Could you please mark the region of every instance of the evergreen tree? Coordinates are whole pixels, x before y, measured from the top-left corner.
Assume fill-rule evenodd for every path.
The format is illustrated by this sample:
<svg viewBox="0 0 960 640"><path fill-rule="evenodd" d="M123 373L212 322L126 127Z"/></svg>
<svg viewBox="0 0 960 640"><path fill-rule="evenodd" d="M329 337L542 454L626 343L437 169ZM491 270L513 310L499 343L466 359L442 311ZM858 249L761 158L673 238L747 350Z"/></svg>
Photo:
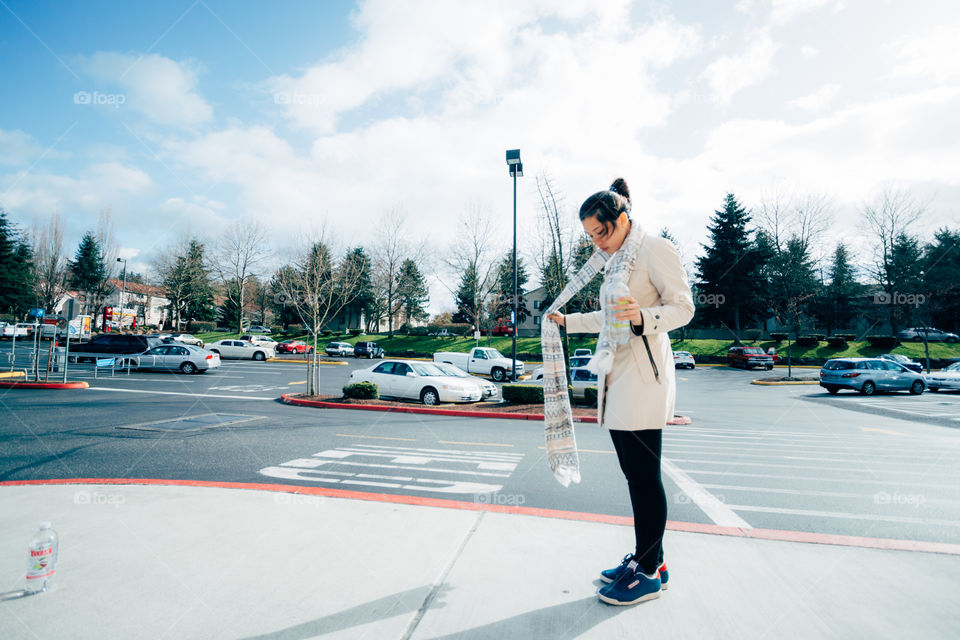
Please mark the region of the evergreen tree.
<svg viewBox="0 0 960 640"><path fill-rule="evenodd" d="M774 253L767 263L767 284L770 304L777 318L791 330L799 334L803 317L812 305L819 290L819 285L814 270L813 261L805 244L798 236L791 236L784 247Z"/></svg>
<svg viewBox="0 0 960 640"><path fill-rule="evenodd" d="M238 279L231 279L224 284L225 290L225 298L223 303L218 310L219 316L218 325L230 328L238 332L242 330L240 326L237 326L239 317L241 317L239 305L240 295Z"/></svg>
<svg viewBox="0 0 960 640"><path fill-rule="evenodd" d="M205 245L197 239L191 239L188 246L184 264L187 286L187 291L184 301L183 316L186 321L209 321L215 319L216 315L211 278L211 270L207 263L205 252Z"/></svg>
<svg viewBox="0 0 960 640"><path fill-rule="evenodd" d="M514 289L513 266L513 250L507 252L496 268L494 284L494 297L491 307L491 315L493 320L501 318L509 319L513 311L513 295ZM522 258L518 255L517 262L517 290L522 299L525 286L528 280L526 268ZM517 307L517 325L522 324L530 314L525 300L521 300Z"/></svg>
<svg viewBox="0 0 960 640"><path fill-rule="evenodd" d="M374 294L372 280L372 263L362 247L356 247L348 253L344 260L343 268L352 269L357 275L356 296L353 301L344 308L346 315L346 326L351 327L363 315L369 316L370 309L374 302Z"/></svg>
<svg viewBox="0 0 960 640"><path fill-rule="evenodd" d="M85 312L95 318L100 312L104 301L111 291L108 281L110 275L106 263L102 247L92 232L87 232L82 238L75 255L75 259L70 263L70 286L75 290L83 293L85 297L84 306Z"/></svg>
<svg viewBox="0 0 960 640"><path fill-rule="evenodd" d="M461 277L460 284L456 293L457 310L452 317L454 323L464 323L473 325L479 331L486 293L482 289L479 275L474 264L468 264Z"/></svg>
<svg viewBox="0 0 960 640"><path fill-rule="evenodd" d="M0 209L0 313L9 313L17 317L22 316L35 301L35 275L33 265L33 252L31 247L26 241L19 229L8 220L6 212Z"/></svg>
<svg viewBox="0 0 960 640"><path fill-rule="evenodd" d="M547 256L542 265L540 276L541 283L544 288L545 298L543 304L545 308L550 306L566 285L567 281L567 275L566 271L563 267L559 254L555 251L551 251Z"/></svg>
<svg viewBox="0 0 960 640"><path fill-rule="evenodd" d="M960 230L952 231L946 228L941 228L936 231L932 242L925 245L921 262L923 270L925 297L925 307L930 325L953 332L960 331Z"/></svg>
<svg viewBox="0 0 960 640"><path fill-rule="evenodd" d="M710 234L709 244L703 245L706 254L697 259L698 293L714 297L718 304L700 309L706 316L731 328L738 341L742 324L766 316L768 306L760 295L764 265L769 256L768 248L757 245L748 226L751 220L750 214L736 199L732 193L727 193L723 209L714 212L708 227Z"/></svg>
<svg viewBox="0 0 960 640"><path fill-rule="evenodd" d="M890 314L892 334L896 335L901 328L911 323L918 309L924 287L923 278L922 254L917 237L901 232L895 238L889 258L889 270L890 280L893 285L894 295L883 303L891 305Z"/></svg>
<svg viewBox="0 0 960 640"><path fill-rule="evenodd" d="M414 261L406 258L401 264L397 277L396 288L396 293L406 323L419 320L426 320L429 316L425 307L429 302L429 290L425 279Z"/></svg>
<svg viewBox="0 0 960 640"><path fill-rule="evenodd" d="M302 322L298 314L290 293L285 291L284 283L296 282L294 266L284 265L274 275L270 284L270 290L268 302L276 320L285 330L292 324L298 324Z"/></svg>
<svg viewBox="0 0 960 640"><path fill-rule="evenodd" d="M853 325L857 314L857 302L863 291L863 286L856 281L854 268L850 262L848 250L844 243L840 242L834 251L828 273L830 282L825 289L820 308L822 309L821 318L826 326L828 335L839 328L848 328Z"/></svg>
<svg viewBox="0 0 960 640"><path fill-rule="evenodd" d="M583 287L567 304L567 311L571 313L585 313L600 310L600 288L603 280L602 275L598 275ZM580 237L572 252L572 264L574 273L580 269L590 258L596 249L589 237L584 235Z"/></svg>

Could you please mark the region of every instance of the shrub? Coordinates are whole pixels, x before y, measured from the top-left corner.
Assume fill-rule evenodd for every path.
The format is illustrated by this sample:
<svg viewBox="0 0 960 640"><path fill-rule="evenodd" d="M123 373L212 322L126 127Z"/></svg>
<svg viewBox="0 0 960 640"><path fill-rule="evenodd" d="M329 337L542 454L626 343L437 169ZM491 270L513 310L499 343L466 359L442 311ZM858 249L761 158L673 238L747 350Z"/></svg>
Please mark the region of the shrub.
<svg viewBox="0 0 960 640"><path fill-rule="evenodd" d="M349 329L349 334L353 336L358 336L362 335L363 330L361 329Z"/></svg>
<svg viewBox="0 0 960 640"><path fill-rule="evenodd" d="M521 404L530 404L543 403L544 399L542 386L536 385L519 385L510 384L502 386L502 396L505 401Z"/></svg>
<svg viewBox="0 0 960 640"><path fill-rule="evenodd" d="M841 338L848 342L857 340L856 339L856 335L854 334L835 334L834 337L839 338Z"/></svg>
<svg viewBox="0 0 960 640"><path fill-rule="evenodd" d="M288 326L286 333L289 335L298 335L304 333L303 325L299 324L292 324Z"/></svg>
<svg viewBox="0 0 960 640"><path fill-rule="evenodd" d="M779 343L788 339L788 333L770 333L770 339Z"/></svg>
<svg viewBox="0 0 960 640"><path fill-rule="evenodd" d="M362 382L345 385L342 389L344 397L348 398L363 399L377 399L379 396L378 388L376 384L368 382Z"/></svg>
<svg viewBox="0 0 960 640"><path fill-rule="evenodd" d="M749 329L744 332L744 339L753 342L755 342L762 338L762 332L758 329Z"/></svg>
<svg viewBox="0 0 960 640"><path fill-rule="evenodd" d="M826 339L828 345L833 348L843 348L847 346L847 341L845 337L837 336L832 336Z"/></svg>
<svg viewBox="0 0 960 640"><path fill-rule="evenodd" d="M809 347L814 346L818 346L820 339L816 336L810 335L808 336L799 336L795 343L799 346Z"/></svg>
<svg viewBox="0 0 960 640"><path fill-rule="evenodd" d="M596 406L598 401L598 387L587 387L585 390L585 403L591 406Z"/></svg>
<svg viewBox="0 0 960 640"><path fill-rule="evenodd" d="M11 314L0 314L0 322L14 323L18 322L15 316Z"/></svg>
<svg viewBox="0 0 960 640"><path fill-rule="evenodd" d="M212 332L216 330L216 322L196 321L191 321L189 324L189 329L191 332L198 333Z"/></svg>
<svg viewBox="0 0 960 640"><path fill-rule="evenodd" d="M825 334L819 333L812 333L814 334L809 334L810 336L815 338L819 341L821 341L825 339Z"/></svg>
<svg viewBox="0 0 960 640"><path fill-rule="evenodd" d="M888 349L895 347L898 343L896 336L884 335L875 335L873 336L867 336L866 339L870 345L877 348Z"/></svg>
<svg viewBox="0 0 960 640"><path fill-rule="evenodd" d="M330 330L325 329L321 331L321 335L324 337L328 337L332 334L331 330Z"/></svg>
<svg viewBox="0 0 960 640"><path fill-rule="evenodd" d="M428 332L427 327L414 327L409 329L409 335L414 336L427 336Z"/></svg>

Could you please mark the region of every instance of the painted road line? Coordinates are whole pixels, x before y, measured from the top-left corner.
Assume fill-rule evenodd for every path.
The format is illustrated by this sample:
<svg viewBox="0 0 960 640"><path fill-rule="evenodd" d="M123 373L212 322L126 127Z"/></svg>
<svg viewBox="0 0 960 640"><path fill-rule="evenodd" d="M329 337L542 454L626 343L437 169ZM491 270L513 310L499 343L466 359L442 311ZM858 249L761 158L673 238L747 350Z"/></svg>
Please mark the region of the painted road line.
<svg viewBox="0 0 960 640"><path fill-rule="evenodd" d="M296 385L305 384L308 382L305 380L303 381L297 381L287 383L290 385Z"/></svg>
<svg viewBox="0 0 960 640"><path fill-rule="evenodd" d="M371 439L383 439L388 440L411 441L416 441L416 439L414 438L390 437L384 436L358 435L360 434L345 434L339 433L335 436L342 437L360 438Z"/></svg>
<svg viewBox="0 0 960 640"><path fill-rule="evenodd" d="M688 468L684 470L689 474L722 476L726 478L732 477L755 478L781 480L793 480L825 482L831 485L842 484L861 484L882 485L898 487L903 487L905 483L901 480L880 480L818 475L819 476L806 476L748 473L732 471L719 471ZM941 484L914 482L910 482L908 486L912 488L924 488L950 490L956 491L956 484Z"/></svg>
<svg viewBox="0 0 960 640"><path fill-rule="evenodd" d="M579 453L591 453L612 454L617 453L613 450L604 450L582 449L578 448L577 451ZM538 446L538 449L546 450L546 446Z"/></svg>
<svg viewBox="0 0 960 640"><path fill-rule="evenodd" d="M865 470L879 474L889 475L893 474L903 476L918 476L923 477L929 475L930 469L922 471L888 470L872 469L866 461L855 459L848 462L859 464L854 469L850 466L840 467L835 467L811 465L789 465L753 462L744 462L733 460L716 461L695 459L670 458L675 461L697 464L725 464L735 466L766 467L798 469L807 469L821 471L838 471ZM938 474L943 476L948 475L939 470ZM958 478L954 474L952 478ZM944 460L945 464L949 461Z"/></svg>
<svg viewBox="0 0 960 640"><path fill-rule="evenodd" d="M182 392L156 391L124 389L94 386L90 386L89 391L95 391L100 390L105 391L135 393L151 394L160 395L170 395L185 396L195 398L232 399L247 400L252 400L275 401L276 397L262 397L248 396L228 395L206 394L198 394Z"/></svg>
<svg viewBox="0 0 960 640"><path fill-rule="evenodd" d="M448 449L423 448L391 447L381 445L357 445L368 449L385 450L389 450L405 452L414 451L430 453L447 454L457 453L464 454L479 458L489 459L512 460L519 460L525 456L521 453L500 453L481 451L468 451Z"/></svg>
<svg viewBox="0 0 960 640"><path fill-rule="evenodd" d="M933 526L960 527L960 521L933 519L903 516L888 516L866 513L852 513L828 511L797 509L743 505L730 505L730 508L737 510L809 517L818 517L861 520L879 521Z"/></svg>
<svg viewBox="0 0 960 640"><path fill-rule="evenodd" d="M723 456L729 459L732 455L738 460L744 457L778 460L798 460L828 462L848 462L867 463L880 465L884 464L902 466L903 461L882 459L876 455L861 455L856 453L854 457L836 458L829 458L818 455L813 457L765 453L745 453L738 451L725 451L709 450L691 451L687 449L680 453L698 455L710 455ZM916 462L916 456L892 456L898 458L905 458ZM935 454L929 454L929 457L935 457ZM942 456L936 456L938 460ZM808 453L818 453L816 452L804 452Z"/></svg>
<svg viewBox="0 0 960 640"><path fill-rule="evenodd" d="M712 484L703 483L702 486L707 488L764 493L772 493L788 495L797 495L841 498L873 501L877 500L878 493L868 494L790 489L736 485ZM923 504L960 505L960 501L954 500L929 498Z"/></svg>
<svg viewBox="0 0 960 640"><path fill-rule="evenodd" d="M899 447L895 449L901 453L876 453L875 451L889 452L892 448L888 446L866 450L862 447L850 448L830 448L826 450L817 450L802 446L784 446L750 445L748 450L774 453L779 452L798 452L812 454L834 455L848 453L855 451L858 457L879 458L903 458L914 460L918 457L942 457L943 452L933 453L930 447L925 447L908 450ZM664 448L688 450L698 450L715 453L722 455L738 454L744 450L744 446L729 446L725 444L715 444L711 446L691 444L667 443Z"/></svg>
<svg viewBox="0 0 960 640"><path fill-rule="evenodd" d="M679 488L718 526L745 529L753 528L748 523L735 513L733 509L723 503L669 460L661 457L661 465L663 469Z"/></svg>
<svg viewBox="0 0 960 640"><path fill-rule="evenodd" d="M471 442L451 441L447 441L439 440L438 443L445 444L479 446L508 447L513 447L516 446L512 444L496 443Z"/></svg>

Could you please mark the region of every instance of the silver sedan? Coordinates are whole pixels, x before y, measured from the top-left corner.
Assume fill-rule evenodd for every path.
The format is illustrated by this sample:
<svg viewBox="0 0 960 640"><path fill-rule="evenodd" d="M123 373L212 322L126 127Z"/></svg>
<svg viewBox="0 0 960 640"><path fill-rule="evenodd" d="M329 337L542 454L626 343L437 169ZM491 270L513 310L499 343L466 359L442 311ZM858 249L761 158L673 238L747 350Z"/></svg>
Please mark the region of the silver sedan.
<svg viewBox="0 0 960 640"><path fill-rule="evenodd" d="M219 354L191 345L182 345L164 344L150 349L133 359L135 369L145 370L178 371L186 374L203 373L212 368L220 367L221 363Z"/></svg>

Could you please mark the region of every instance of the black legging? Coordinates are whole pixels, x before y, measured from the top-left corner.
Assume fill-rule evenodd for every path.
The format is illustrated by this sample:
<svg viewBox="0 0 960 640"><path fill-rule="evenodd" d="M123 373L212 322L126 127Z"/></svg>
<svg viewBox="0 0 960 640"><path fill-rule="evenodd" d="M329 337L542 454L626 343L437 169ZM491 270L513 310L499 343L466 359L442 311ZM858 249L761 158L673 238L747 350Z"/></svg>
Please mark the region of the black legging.
<svg viewBox="0 0 960 640"><path fill-rule="evenodd" d="M633 511L636 542L635 558L641 569L648 575L654 573L663 562L662 540L667 519L667 502L661 476L662 429L650 429L634 431L609 430L623 472L626 477Z"/></svg>

